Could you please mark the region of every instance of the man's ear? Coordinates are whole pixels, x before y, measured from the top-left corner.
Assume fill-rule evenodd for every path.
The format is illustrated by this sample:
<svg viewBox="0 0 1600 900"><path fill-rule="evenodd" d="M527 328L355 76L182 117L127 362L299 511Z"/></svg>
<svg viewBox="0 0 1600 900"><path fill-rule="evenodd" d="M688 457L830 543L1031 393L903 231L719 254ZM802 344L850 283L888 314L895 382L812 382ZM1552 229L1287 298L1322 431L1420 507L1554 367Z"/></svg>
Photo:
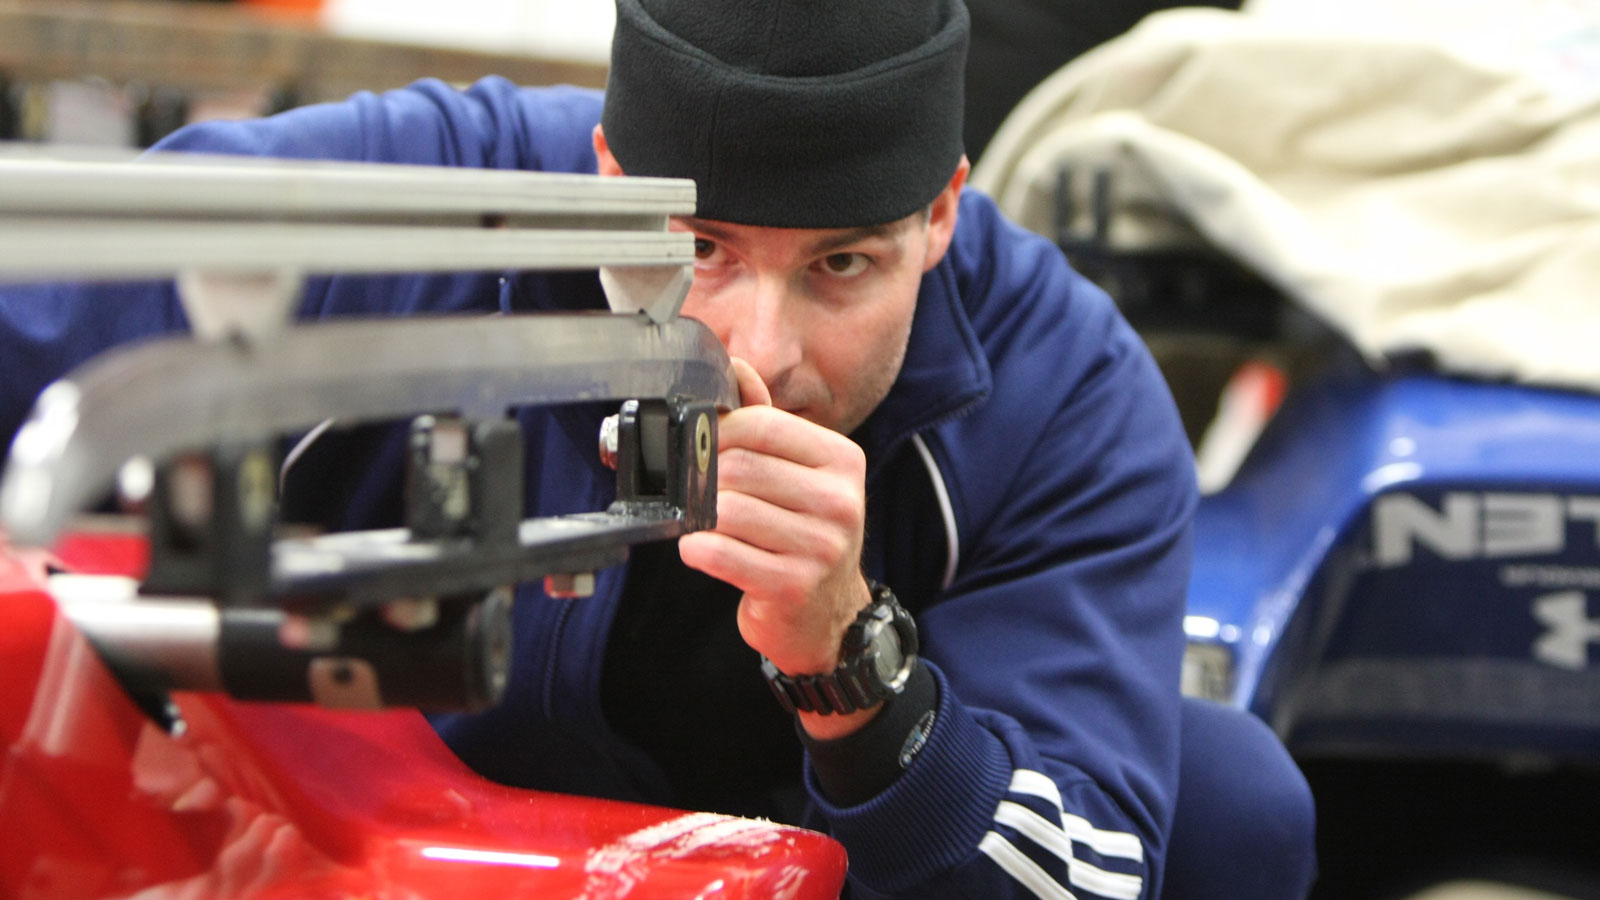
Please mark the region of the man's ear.
<svg viewBox="0 0 1600 900"><path fill-rule="evenodd" d="M960 196L970 170L970 161L963 154L955 172L946 186L932 202L929 208L928 225L926 233L926 253L924 271L930 270L942 260L953 237L959 206Z"/></svg>
<svg viewBox="0 0 1600 900"><path fill-rule="evenodd" d="M614 176L623 174L621 167L609 150L601 125L596 124L592 133L592 140L598 164L598 174L603 175Z"/></svg>

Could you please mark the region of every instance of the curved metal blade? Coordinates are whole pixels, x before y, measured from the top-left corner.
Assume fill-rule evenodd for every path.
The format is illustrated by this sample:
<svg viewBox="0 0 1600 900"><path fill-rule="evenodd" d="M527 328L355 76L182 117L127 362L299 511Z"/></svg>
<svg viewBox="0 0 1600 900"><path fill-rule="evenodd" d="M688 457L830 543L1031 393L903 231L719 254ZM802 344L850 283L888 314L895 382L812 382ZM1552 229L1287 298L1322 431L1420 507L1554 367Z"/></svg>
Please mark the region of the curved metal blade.
<svg viewBox="0 0 1600 900"><path fill-rule="evenodd" d="M104 495L122 464L137 455L157 459L227 441L293 433L332 418L345 422L380 421L425 412L455 411L470 417L494 417L514 406L675 396L737 406L738 395L724 348L703 324L684 318L656 324L643 315L571 314L330 322L281 332L250 342L198 342L182 336L116 349L81 366L43 392L15 441L0 488L0 522L18 544L47 545L75 514Z"/></svg>

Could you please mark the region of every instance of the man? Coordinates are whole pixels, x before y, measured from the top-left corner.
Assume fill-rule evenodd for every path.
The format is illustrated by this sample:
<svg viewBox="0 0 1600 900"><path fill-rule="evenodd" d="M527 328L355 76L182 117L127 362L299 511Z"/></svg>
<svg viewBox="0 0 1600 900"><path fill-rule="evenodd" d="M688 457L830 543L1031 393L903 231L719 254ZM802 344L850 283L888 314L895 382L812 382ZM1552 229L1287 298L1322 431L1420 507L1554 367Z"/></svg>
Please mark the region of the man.
<svg viewBox="0 0 1600 900"><path fill-rule="evenodd" d="M733 354L744 404L720 424L718 528L636 551L629 566L599 573L594 597L555 601L526 586L517 602L515 661L505 702L484 714L441 717L434 723L451 747L480 773L510 784L793 820L831 832L849 850L852 897L1157 896L1173 820L1179 772L1181 617L1195 489L1187 445L1156 367L1107 299L1069 269L1055 247L1006 223L984 197L966 192L959 98L968 19L958 0L919 3L620 0L607 99L572 89L525 90L491 78L460 92L433 81L254 122L200 126L176 134L167 149L695 178L698 213L673 225L696 235L696 280L683 312L708 323ZM117 340L183 325L170 289L115 287L0 294L0 378L10 416L69 361ZM592 273L485 276L317 279L307 288L304 317L603 307ZM289 475L289 508L337 527L396 519L399 444L390 434L324 437ZM521 413L530 455L529 516L604 508L614 487L591 450L602 409L572 407ZM860 651L848 641L860 616L902 621L914 618L922 646L902 680L858 686L836 670ZM1283 844L1307 855L1294 826Z"/></svg>

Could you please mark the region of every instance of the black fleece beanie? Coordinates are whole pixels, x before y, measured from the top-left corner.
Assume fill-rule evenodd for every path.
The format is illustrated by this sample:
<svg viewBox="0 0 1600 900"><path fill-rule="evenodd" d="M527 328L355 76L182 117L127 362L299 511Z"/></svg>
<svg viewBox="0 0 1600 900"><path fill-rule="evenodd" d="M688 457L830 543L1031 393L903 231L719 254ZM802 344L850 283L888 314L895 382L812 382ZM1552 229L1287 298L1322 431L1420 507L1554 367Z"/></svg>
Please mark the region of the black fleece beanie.
<svg viewBox="0 0 1600 900"><path fill-rule="evenodd" d="M902 218L928 205L954 174L962 152L962 81L970 25L962 0L617 0L617 19L602 123L610 150L627 174L690 178L698 185L698 217L744 224L809 228L839 228L881 224Z"/></svg>

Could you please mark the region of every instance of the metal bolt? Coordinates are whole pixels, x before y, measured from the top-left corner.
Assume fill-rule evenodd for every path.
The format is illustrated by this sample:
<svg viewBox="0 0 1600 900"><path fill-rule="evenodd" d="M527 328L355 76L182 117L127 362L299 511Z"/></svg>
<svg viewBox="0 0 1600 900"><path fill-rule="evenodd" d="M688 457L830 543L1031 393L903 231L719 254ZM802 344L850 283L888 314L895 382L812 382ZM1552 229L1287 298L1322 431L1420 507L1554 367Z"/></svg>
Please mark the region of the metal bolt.
<svg viewBox="0 0 1600 900"><path fill-rule="evenodd" d="M547 574L544 585L545 593L552 598L561 599L585 598L593 595L595 588L595 577L593 572Z"/></svg>
<svg viewBox="0 0 1600 900"><path fill-rule="evenodd" d="M242 524L253 531L262 531L271 525L275 492L275 478L273 468L267 454L261 451L251 451L241 462L237 475L238 500Z"/></svg>
<svg viewBox="0 0 1600 900"><path fill-rule="evenodd" d="M401 631L410 632L420 631L431 627L439 621L439 611L437 601L431 598L402 598L389 601L382 606L381 613L383 620L391 627Z"/></svg>
<svg viewBox="0 0 1600 900"><path fill-rule="evenodd" d="M156 470L153 462L148 456L135 456L126 461L119 469L117 479L119 498L124 506L130 508L139 508L148 500L154 488Z"/></svg>
<svg viewBox="0 0 1600 900"><path fill-rule="evenodd" d="M180 458L174 462L170 471L168 488L170 508L175 521L185 528L198 530L208 526L213 512L212 469L210 459L196 455Z"/></svg>
<svg viewBox="0 0 1600 900"><path fill-rule="evenodd" d="M341 629L337 622L325 617L290 613L285 615L278 625L278 638L281 645L290 650L310 652L328 652L338 645Z"/></svg>

